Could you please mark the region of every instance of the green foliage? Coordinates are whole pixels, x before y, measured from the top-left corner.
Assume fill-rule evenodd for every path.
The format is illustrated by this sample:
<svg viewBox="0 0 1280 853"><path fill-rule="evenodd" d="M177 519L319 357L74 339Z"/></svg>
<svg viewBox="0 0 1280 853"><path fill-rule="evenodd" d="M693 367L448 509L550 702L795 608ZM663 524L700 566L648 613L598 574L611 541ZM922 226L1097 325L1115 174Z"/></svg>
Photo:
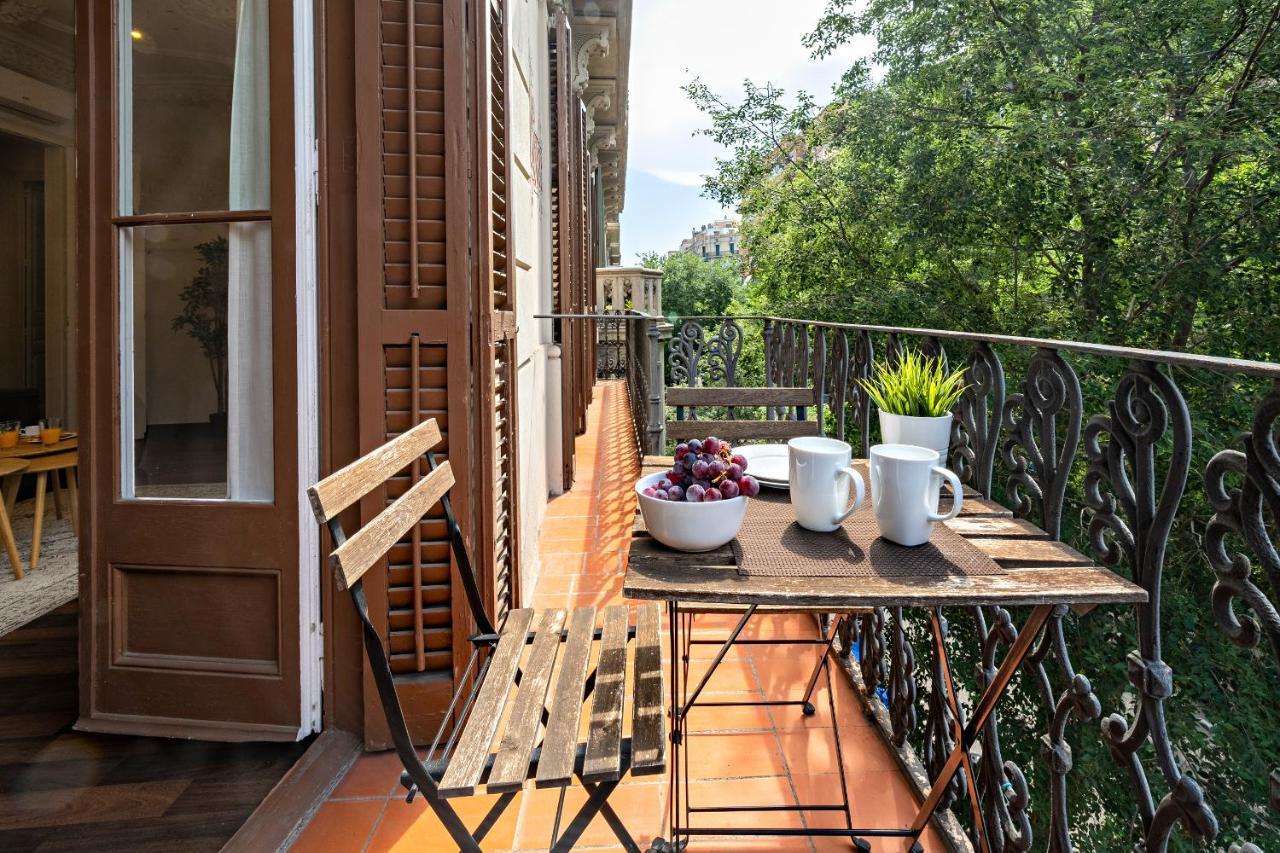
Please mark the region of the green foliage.
<svg viewBox="0 0 1280 853"><path fill-rule="evenodd" d="M174 331L184 331L198 343L209 364L217 401L217 414L227 413L228 361L228 239L220 237L194 246L201 259L202 265L190 283L179 294L184 308L173 318L171 326Z"/></svg>
<svg viewBox="0 0 1280 853"><path fill-rule="evenodd" d="M739 301L754 313L893 326L946 328L1195 351L1280 362L1280 5L1252 0L992 0L831 0L808 45L820 59L855 37L875 38L875 56L848 69L828 104L750 81L732 102L695 79L686 90L708 119L706 134L729 150L706 185L707 196L741 213L751 286ZM1280 820L1268 807L1268 776L1280 762L1280 675L1268 648L1239 648L1225 638L1212 613L1213 575L1202 552L1204 528L1212 513L1200 474L1216 450L1235 446L1266 389L1261 382L1174 369L1196 429L1192 474L1171 535L1161 591L1163 654L1175 672L1175 694L1165 707L1178 764L1200 783L1222 826L1215 850L1247 839L1265 849L1280 849ZM1130 777L1111 757L1096 720L1072 720L1066 727L1074 765L1068 784L1072 839L1078 850L1134 849L1142 825ZM1133 610L1102 608L1064 623L1075 671L1090 678L1106 713L1132 714L1134 695L1123 661L1137 644ZM1049 725L1039 687L1022 678L1000 718L1003 755L1027 772L1036 849L1042 848L1051 807L1040 739ZM1083 388L1086 417L1106 412L1124 364L1073 355ZM1082 458L1076 458L1064 517L1063 540L1091 554ZM981 645L968 614L950 612L957 673L971 674L981 663ZM1001 347L1011 384L1020 381L1030 351ZM1140 752L1157 801L1168 792L1149 745ZM1180 830L1170 849L1192 849ZM997 467L997 500L1005 474Z"/></svg>
<svg viewBox="0 0 1280 853"><path fill-rule="evenodd" d="M707 260L688 252L674 252L664 258L653 252L641 256L642 266L663 270L663 312L667 317L688 316L707 316L723 314L743 290L741 267L737 256Z"/></svg>
<svg viewBox="0 0 1280 853"><path fill-rule="evenodd" d="M941 359L932 359L915 350L907 350L893 367L877 361L872 379L860 379L859 383L882 411L890 414L921 417L939 417L950 414L966 389L963 369L949 373Z"/></svg>

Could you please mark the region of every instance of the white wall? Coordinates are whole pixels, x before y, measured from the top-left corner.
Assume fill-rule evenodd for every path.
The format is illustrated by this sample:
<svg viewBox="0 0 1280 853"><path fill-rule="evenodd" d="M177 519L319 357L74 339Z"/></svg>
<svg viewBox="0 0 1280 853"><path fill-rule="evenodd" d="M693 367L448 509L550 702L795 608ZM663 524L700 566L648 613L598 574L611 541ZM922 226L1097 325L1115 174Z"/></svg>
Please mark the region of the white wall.
<svg viewBox="0 0 1280 853"><path fill-rule="evenodd" d="M547 406L548 350L554 341L551 323L532 318L552 311L550 226L551 133L547 13L545 0L510 0L512 20L508 79L511 93L510 132L515 174L512 185L517 297L517 334L520 461L519 480L520 520L519 542L522 571L522 587L528 599L539 571L538 538L550 490L560 485L549 480L547 462L549 445L559 442L560 420L558 408Z"/></svg>

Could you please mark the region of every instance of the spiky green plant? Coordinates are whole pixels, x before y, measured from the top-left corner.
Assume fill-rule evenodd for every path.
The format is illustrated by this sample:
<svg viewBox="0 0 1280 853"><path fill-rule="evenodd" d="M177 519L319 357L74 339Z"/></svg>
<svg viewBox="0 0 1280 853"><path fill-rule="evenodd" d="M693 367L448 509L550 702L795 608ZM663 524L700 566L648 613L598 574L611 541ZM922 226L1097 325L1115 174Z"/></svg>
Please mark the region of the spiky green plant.
<svg viewBox="0 0 1280 853"><path fill-rule="evenodd" d="M859 383L881 410L891 414L922 417L937 417L949 414L968 386L964 382L964 369L949 373L941 359L931 358L918 351L908 349L893 367L879 362L874 366L874 376L869 379L860 379Z"/></svg>

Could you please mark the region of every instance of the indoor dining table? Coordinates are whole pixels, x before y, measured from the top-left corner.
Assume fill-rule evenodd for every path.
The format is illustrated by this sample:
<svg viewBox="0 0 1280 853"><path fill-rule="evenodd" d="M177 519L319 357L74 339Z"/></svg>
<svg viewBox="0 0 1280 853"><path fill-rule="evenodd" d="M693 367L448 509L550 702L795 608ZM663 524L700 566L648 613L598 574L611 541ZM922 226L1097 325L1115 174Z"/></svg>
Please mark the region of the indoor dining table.
<svg viewBox="0 0 1280 853"><path fill-rule="evenodd" d="M1086 610L1099 605L1135 605L1147 602L1147 591L1106 569L993 502L968 493L959 517L947 523L943 538L968 555L970 565L984 560L989 569L968 572L963 558L951 571L928 570L917 549L872 545L864 550L881 561L875 569L841 577L825 568L831 558L806 547L787 527L785 548L759 539L765 524L753 522L753 513L780 513L790 509L784 492L750 511L736 542L705 554L673 552L650 537L638 515L622 592L627 598L665 601L668 611L671 670L669 680L671 835L674 846L701 836L831 836L855 839L898 836L917 843L957 773L964 769L981 851L990 850L969 753L1054 610L1063 605ZM875 608L911 608L927 621L940 662L946 701L959 721L959 700L944 642L943 609L985 606L1026 607L1026 621L981 695L973 703L963 727L956 723L955 745L912 821L906 826L877 826L856 822L847 786L842 785L842 803L746 806L735 803L690 805L686 741L697 735L686 726L691 708L725 703L700 700L703 690L735 642L769 642L740 638L752 616L783 613L843 614ZM692 613L729 611L741 615L726 640L711 640L720 648L697 684L690 684L681 661L687 656L692 637ZM732 814L745 811L785 811L844 811L844 828L734 826ZM802 705L805 714L814 713L808 700L819 673L814 669L804 698L769 698L734 704ZM760 566L762 554L752 554L750 549L783 554L776 571L745 573L744 565ZM825 649L819 666L825 669L836 632L824 626L816 642ZM834 746L840 765L839 723L832 703ZM647 474L670 465L667 459L649 457Z"/></svg>

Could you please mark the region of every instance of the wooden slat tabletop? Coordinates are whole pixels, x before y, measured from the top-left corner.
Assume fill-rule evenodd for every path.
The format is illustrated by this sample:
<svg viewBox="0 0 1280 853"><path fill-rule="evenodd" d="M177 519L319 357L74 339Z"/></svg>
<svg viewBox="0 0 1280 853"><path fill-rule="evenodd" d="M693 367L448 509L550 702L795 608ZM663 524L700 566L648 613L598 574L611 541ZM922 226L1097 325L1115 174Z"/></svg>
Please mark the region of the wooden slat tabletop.
<svg viewBox="0 0 1280 853"><path fill-rule="evenodd" d="M927 607L931 606L1064 604L1141 603L1148 600L1145 590L1101 567L1067 545L1054 541L1028 521L1011 518L1012 512L997 504L966 494L964 513L950 526L1006 570L1002 574L943 578L748 577L739 574L729 545L704 554L686 554L669 549L649 537L638 514L622 593L629 598L743 606L751 604L781 608L825 608L841 610L881 606ZM670 458L645 457L646 474L656 472L671 464Z"/></svg>

